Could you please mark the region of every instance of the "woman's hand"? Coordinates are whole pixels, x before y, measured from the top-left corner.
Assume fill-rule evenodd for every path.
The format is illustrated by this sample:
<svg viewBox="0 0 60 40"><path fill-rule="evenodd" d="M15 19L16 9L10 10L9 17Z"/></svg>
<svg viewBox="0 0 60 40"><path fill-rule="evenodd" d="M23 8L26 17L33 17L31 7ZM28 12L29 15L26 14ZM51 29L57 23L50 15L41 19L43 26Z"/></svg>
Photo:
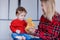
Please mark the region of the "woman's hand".
<svg viewBox="0 0 60 40"><path fill-rule="evenodd" d="M34 34L35 32L35 28L31 27L29 30L29 32L30 34Z"/></svg>

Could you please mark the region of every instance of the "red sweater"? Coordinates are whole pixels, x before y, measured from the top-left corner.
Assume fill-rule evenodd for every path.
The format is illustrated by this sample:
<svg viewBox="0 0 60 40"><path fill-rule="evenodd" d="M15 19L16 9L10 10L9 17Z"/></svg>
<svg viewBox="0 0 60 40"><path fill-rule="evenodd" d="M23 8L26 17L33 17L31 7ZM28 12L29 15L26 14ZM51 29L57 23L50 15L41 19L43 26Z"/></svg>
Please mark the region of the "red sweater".
<svg viewBox="0 0 60 40"><path fill-rule="evenodd" d="M11 31L15 33L17 31L15 30L20 30L22 32L20 33L25 33L25 27L27 26L27 22L26 24L25 20L22 20L16 19L12 21L10 27Z"/></svg>
<svg viewBox="0 0 60 40"><path fill-rule="evenodd" d="M41 16L40 22L38 27L39 33L39 37L43 39L44 40L60 40L60 14L57 14L56 16L55 14L52 20L53 21L50 21L43 16Z"/></svg>

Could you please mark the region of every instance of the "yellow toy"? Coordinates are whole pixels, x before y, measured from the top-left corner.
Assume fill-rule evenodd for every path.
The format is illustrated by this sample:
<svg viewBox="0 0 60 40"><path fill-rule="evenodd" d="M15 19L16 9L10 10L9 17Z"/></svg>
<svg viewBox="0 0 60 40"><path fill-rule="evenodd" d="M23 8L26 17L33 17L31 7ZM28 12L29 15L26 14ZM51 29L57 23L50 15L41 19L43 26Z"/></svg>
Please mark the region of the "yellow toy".
<svg viewBox="0 0 60 40"><path fill-rule="evenodd" d="M33 32L35 28L35 24L33 23L32 18L29 18L25 21L27 21L27 25L25 29L25 30L27 33L31 33L31 30Z"/></svg>

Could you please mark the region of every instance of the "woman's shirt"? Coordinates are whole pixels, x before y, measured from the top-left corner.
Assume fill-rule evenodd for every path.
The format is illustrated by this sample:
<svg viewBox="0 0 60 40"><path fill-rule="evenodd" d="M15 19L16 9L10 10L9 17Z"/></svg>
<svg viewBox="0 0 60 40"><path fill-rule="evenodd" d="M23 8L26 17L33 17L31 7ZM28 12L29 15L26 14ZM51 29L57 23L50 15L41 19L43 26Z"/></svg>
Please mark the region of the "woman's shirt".
<svg viewBox="0 0 60 40"><path fill-rule="evenodd" d="M50 21L42 15L40 21L38 28L39 33L39 37L43 39L44 40L60 40L60 14L56 13L57 14L53 16L52 21Z"/></svg>

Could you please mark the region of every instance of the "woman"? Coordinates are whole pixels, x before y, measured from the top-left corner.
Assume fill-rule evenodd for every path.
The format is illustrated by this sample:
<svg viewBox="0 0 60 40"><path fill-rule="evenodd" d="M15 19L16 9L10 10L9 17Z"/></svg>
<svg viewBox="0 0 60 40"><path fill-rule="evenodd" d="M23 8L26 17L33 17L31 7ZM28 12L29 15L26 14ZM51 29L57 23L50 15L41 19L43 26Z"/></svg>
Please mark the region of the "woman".
<svg viewBox="0 0 60 40"><path fill-rule="evenodd" d="M43 13L43 14L40 19L40 22L38 28L39 33L39 37L43 39L44 40L60 40L60 14L56 12L55 7L55 0L39 0L41 1L41 5Z"/></svg>

